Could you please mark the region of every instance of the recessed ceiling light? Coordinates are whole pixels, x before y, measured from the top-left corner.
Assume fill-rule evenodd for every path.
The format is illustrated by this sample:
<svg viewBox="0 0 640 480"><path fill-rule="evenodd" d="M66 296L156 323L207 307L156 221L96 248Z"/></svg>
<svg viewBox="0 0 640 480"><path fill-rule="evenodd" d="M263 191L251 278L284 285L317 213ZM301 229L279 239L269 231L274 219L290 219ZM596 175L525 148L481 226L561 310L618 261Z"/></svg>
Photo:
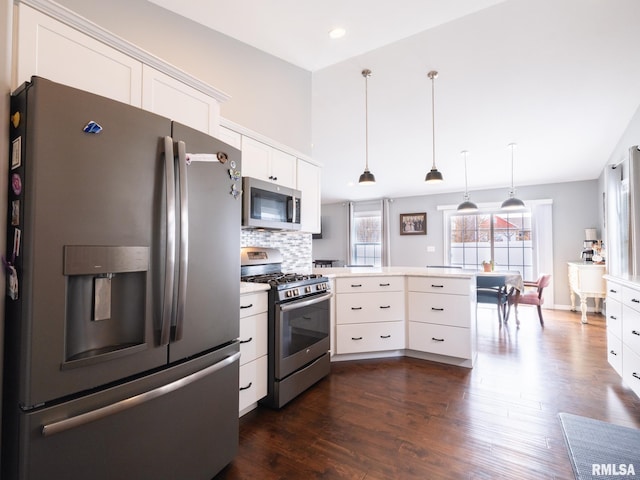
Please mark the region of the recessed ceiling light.
<svg viewBox="0 0 640 480"><path fill-rule="evenodd" d="M346 30L341 27L337 27L332 29L329 32L329 37L333 39L337 39L341 38L346 34Z"/></svg>

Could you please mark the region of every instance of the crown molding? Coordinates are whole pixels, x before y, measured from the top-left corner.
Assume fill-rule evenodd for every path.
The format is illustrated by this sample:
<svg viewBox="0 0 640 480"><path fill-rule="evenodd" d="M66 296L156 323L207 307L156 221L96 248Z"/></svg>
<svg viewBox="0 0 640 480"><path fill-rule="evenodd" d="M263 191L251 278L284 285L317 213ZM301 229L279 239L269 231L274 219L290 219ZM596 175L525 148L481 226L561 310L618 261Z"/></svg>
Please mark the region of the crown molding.
<svg viewBox="0 0 640 480"><path fill-rule="evenodd" d="M230 95L206 83L148 52L138 47L61 5L53 1L47 0L13 0L16 5L23 4L33 8L129 56L164 73L181 82L192 87L222 103L230 99Z"/></svg>

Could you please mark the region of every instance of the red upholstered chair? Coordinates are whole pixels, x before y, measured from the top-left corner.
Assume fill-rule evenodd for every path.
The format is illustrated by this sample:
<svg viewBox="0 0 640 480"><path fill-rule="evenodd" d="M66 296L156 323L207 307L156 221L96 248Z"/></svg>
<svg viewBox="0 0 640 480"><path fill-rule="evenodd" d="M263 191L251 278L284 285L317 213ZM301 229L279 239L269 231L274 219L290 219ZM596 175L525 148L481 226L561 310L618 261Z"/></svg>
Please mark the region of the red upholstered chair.
<svg viewBox="0 0 640 480"><path fill-rule="evenodd" d="M543 327L544 323L542 313L542 306L544 302L543 293L544 288L550 285L551 275L547 274L541 274L536 282L528 281L524 281L524 291L520 293L516 307L516 319L517 317L517 311L518 305L536 305L540 323ZM510 304L515 303L516 299L514 295L509 298Z"/></svg>

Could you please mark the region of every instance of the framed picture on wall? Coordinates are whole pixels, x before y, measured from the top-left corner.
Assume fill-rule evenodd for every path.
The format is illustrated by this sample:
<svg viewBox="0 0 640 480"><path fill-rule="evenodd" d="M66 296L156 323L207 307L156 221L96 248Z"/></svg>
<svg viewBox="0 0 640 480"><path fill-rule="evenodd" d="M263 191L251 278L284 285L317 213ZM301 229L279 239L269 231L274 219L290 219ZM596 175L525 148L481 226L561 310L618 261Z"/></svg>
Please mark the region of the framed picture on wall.
<svg viewBox="0 0 640 480"><path fill-rule="evenodd" d="M426 212L424 213L416 213L400 214L400 235L426 235L427 231Z"/></svg>

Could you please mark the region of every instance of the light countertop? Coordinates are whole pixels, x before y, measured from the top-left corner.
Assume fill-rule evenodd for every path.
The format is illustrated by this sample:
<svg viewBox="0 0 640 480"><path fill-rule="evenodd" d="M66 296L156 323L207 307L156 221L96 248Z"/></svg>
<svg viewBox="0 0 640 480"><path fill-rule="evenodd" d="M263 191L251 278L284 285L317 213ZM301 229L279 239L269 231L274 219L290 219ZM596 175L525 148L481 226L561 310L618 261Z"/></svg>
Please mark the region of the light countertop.
<svg viewBox="0 0 640 480"><path fill-rule="evenodd" d="M624 286L629 286L627 287L638 289L640 286L640 276L626 275L617 276L615 275L606 274L602 277L607 280L618 283Z"/></svg>
<svg viewBox="0 0 640 480"><path fill-rule="evenodd" d="M252 293L263 292L268 291L270 288L269 284L249 282L240 282L240 295Z"/></svg>
<svg viewBox="0 0 640 480"><path fill-rule="evenodd" d="M321 274L330 278L357 276L425 276L446 277L473 278L478 272L470 270L465 270L453 268L406 267L340 267L336 268L314 268L312 273Z"/></svg>

